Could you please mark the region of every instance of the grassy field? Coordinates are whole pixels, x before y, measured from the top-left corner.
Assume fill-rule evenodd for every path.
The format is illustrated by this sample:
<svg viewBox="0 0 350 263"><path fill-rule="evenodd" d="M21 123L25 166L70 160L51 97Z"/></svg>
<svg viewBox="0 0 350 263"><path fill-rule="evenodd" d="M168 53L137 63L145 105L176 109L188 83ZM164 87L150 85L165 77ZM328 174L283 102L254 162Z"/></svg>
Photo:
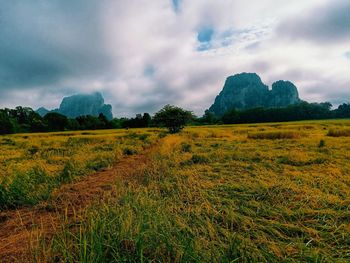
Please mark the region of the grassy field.
<svg viewBox="0 0 350 263"><path fill-rule="evenodd" d="M103 131L98 132L21 135L0 137L1 148L0 153L1 179L0 197L9 205L32 204L49 197L49 193L52 189L77 177L111 165L124 155L139 153L153 143L159 146L150 154L151 161L146 167L135 164L135 176L116 181L117 195L103 202L98 202L90 207L78 218L73 226L64 224L49 243L43 242L34 256L37 261L72 262L350 262L350 120L334 121L322 121L203 127L189 127L177 135L169 135L157 141L164 134L157 130Z"/></svg>
<svg viewBox="0 0 350 263"><path fill-rule="evenodd" d="M3 209L17 207L23 205L33 205L41 201L49 198L52 191L63 183L68 183L84 175L109 167L125 155L136 154L151 145L157 138L160 131L154 129L150 130L145 130L128 131L124 130L90 131L36 134L20 134L0 137L0 211Z"/></svg>

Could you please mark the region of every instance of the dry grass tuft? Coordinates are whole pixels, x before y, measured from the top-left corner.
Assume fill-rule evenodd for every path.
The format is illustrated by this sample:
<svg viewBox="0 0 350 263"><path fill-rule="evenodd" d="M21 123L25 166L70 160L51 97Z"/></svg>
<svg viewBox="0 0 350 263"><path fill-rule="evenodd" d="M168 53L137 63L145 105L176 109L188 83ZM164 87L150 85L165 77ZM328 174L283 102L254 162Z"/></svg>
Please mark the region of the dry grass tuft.
<svg viewBox="0 0 350 263"><path fill-rule="evenodd" d="M336 137L350 137L350 128L344 128L342 129L330 129L328 132L327 136Z"/></svg>
<svg viewBox="0 0 350 263"><path fill-rule="evenodd" d="M248 138L253 139L267 139L271 140L280 139L296 139L300 138L302 134L300 132L294 131L265 131L261 132L248 133Z"/></svg>

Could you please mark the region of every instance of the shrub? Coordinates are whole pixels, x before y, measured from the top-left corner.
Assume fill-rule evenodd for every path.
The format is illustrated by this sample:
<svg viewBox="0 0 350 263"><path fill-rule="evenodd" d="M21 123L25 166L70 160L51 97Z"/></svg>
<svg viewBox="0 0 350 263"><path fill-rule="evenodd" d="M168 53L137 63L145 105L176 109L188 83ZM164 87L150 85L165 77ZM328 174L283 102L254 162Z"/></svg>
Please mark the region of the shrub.
<svg viewBox="0 0 350 263"><path fill-rule="evenodd" d="M58 181L61 183L67 183L72 181L74 177L78 174L76 167L76 166L72 161L68 161L65 165L61 173L58 177Z"/></svg>
<svg viewBox="0 0 350 263"><path fill-rule="evenodd" d="M330 129L328 132L327 136L334 137L350 137L350 128L345 128L343 129Z"/></svg>
<svg viewBox="0 0 350 263"><path fill-rule="evenodd" d="M325 145L325 141L322 139L321 139L318 146L319 148L323 148Z"/></svg>
<svg viewBox="0 0 350 263"><path fill-rule="evenodd" d="M158 136L160 139L166 137L167 135L168 134L164 132L160 132L158 135Z"/></svg>
<svg viewBox="0 0 350 263"><path fill-rule="evenodd" d="M113 158L109 158L105 156L97 156L95 159L88 163L87 168L91 170L98 171L110 166L113 162Z"/></svg>
<svg viewBox="0 0 350 263"><path fill-rule="evenodd" d="M151 135L147 134L141 134L140 136L139 134L139 139L142 141L144 141Z"/></svg>
<svg viewBox="0 0 350 263"><path fill-rule="evenodd" d="M293 131L266 131L262 132L248 133L248 138L253 139L272 139L270 140L279 139L297 139L301 137L301 135L299 132Z"/></svg>
<svg viewBox="0 0 350 263"><path fill-rule="evenodd" d="M8 138L4 138L1 143L2 145L15 146L16 144L14 140L13 142L13 140Z"/></svg>
<svg viewBox="0 0 350 263"><path fill-rule="evenodd" d="M203 164L208 163L209 159L208 161L208 158L202 155L200 155L194 154L191 159L191 162L194 164Z"/></svg>
<svg viewBox="0 0 350 263"><path fill-rule="evenodd" d="M137 150L132 148L126 147L128 148L124 148L123 150L123 154L126 155L132 155L137 154Z"/></svg>
<svg viewBox="0 0 350 263"><path fill-rule="evenodd" d="M8 194L5 188L0 184L0 209L5 208L7 203L9 202L7 202L8 196Z"/></svg>
<svg viewBox="0 0 350 263"><path fill-rule="evenodd" d="M134 132L131 132L129 133L125 136L126 138L135 139L139 138L139 135L138 134Z"/></svg>
<svg viewBox="0 0 350 263"><path fill-rule="evenodd" d="M305 166L322 164L326 163L326 159L322 158L311 159L307 160L301 160L297 158L289 157L283 156L285 157L279 157L277 160L278 163L283 164L294 166L300 166L298 167Z"/></svg>
<svg viewBox="0 0 350 263"><path fill-rule="evenodd" d="M38 167L34 167L33 169L28 172L24 174L16 174L11 182L8 187L7 192L7 205L15 207L19 205L23 205L27 204L32 206L42 200L49 198L53 187L52 180L51 182L50 178L42 168Z"/></svg>
<svg viewBox="0 0 350 263"><path fill-rule="evenodd" d="M34 155L39 152L39 147L37 146L32 146L32 147L28 149L28 153L31 155Z"/></svg>
<svg viewBox="0 0 350 263"><path fill-rule="evenodd" d="M184 152L191 152L191 145L187 143L183 143L181 146L181 151Z"/></svg>

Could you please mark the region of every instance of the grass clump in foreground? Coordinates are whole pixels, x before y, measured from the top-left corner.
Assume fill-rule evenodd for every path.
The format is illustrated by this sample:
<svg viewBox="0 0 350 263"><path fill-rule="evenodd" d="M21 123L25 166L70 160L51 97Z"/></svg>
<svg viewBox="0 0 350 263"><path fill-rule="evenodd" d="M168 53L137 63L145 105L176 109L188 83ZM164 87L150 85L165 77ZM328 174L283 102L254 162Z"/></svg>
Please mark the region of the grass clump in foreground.
<svg viewBox="0 0 350 263"><path fill-rule="evenodd" d="M345 128L341 129L330 129L327 135L331 137L350 137L350 128Z"/></svg>
<svg viewBox="0 0 350 263"><path fill-rule="evenodd" d="M232 127L215 128L189 128L180 135L166 137L146 167L139 167L132 179L124 178L117 185L116 197L95 205L86 211L75 227L63 225L62 231L56 234L49 246L40 250L47 258L51 258L57 262L346 262L350 261L349 195L350 167L344 147L349 142L349 138L328 138L326 151L320 151L318 144L326 134L321 125L315 124L315 129L307 129L308 135L297 140L248 140L244 134L237 134L232 137ZM193 156L200 161L194 165L188 165ZM191 145L191 152L184 151L184 143ZM275 129L260 125L256 130L264 128L268 131ZM213 129L218 136L211 136Z"/></svg>

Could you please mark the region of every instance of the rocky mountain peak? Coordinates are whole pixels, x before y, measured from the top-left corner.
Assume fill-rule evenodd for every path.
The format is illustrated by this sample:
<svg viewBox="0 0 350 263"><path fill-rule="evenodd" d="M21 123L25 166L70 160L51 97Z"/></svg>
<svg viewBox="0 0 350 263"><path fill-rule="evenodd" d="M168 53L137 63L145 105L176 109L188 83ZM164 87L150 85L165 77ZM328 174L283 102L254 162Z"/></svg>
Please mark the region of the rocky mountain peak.
<svg viewBox="0 0 350 263"><path fill-rule="evenodd" d="M294 84L289 81L277 81L272 86L272 90L269 90L268 86L264 84L256 73L241 73L227 78L223 89L216 98L214 103L209 110L210 111L217 115L222 115L227 111L234 108L238 110L245 110L250 108L263 107L269 108L270 107L283 107L300 102L298 91Z"/></svg>
<svg viewBox="0 0 350 263"><path fill-rule="evenodd" d="M71 118L75 118L79 116L86 115L97 116L101 113L105 115L109 119L113 119L112 110L112 106L108 104L104 104L104 99L101 93L97 92L90 94L79 94L67 97L64 97L60 105L59 109L54 110L54 112L57 112ZM43 108L41 108L36 111L40 114L43 115L50 112Z"/></svg>

